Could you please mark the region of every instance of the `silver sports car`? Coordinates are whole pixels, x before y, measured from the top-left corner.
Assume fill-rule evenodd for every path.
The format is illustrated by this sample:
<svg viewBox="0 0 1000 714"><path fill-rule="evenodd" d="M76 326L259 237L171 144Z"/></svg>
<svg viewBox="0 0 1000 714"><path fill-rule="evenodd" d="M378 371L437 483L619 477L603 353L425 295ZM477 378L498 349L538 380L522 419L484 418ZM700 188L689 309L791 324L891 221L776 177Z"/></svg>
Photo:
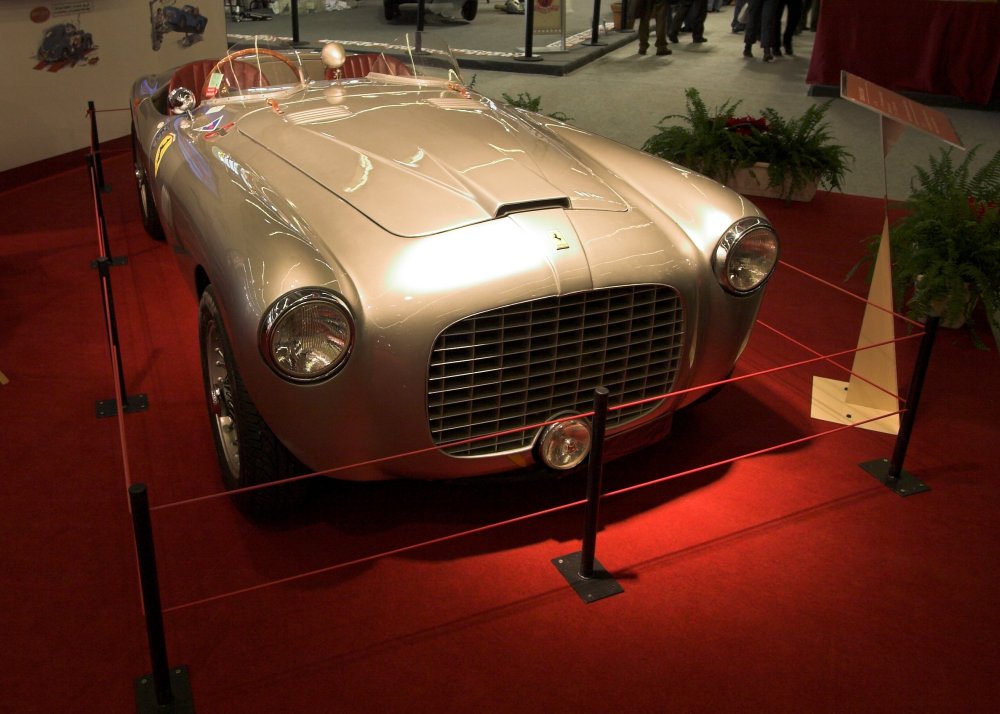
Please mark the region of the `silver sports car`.
<svg viewBox="0 0 1000 714"><path fill-rule="evenodd" d="M563 472L582 463L591 445L590 409L597 386L610 390L607 455L620 454L665 434L673 412L699 398L699 393L667 394L727 378L745 346L779 250L775 231L754 204L707 178L573 126L493 101L467 87L450 52L404 42L371 54L349 55L335 42L308 55L255 39L218 60L198 61L134 83L132 101L135 172L145 228L170 242L200 303L200 337L206 398L225 485L234 489L321 470L353 481L401 477L445 479L537 468ZM260 511L284 503L290 488L267 488L250 491L243 505Z"/></svg>

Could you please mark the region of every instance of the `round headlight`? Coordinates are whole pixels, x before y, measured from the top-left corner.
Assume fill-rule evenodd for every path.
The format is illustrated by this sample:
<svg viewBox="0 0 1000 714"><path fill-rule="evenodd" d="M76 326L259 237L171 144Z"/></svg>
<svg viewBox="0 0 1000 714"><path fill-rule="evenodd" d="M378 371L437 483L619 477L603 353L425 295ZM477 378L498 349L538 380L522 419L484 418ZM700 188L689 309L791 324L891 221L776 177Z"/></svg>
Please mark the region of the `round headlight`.
<svg viewBox="0 0 1000 714"><path fill-rule="evenodd" d="M778 258L778 239L771 225L761 218L744 218L729 228L718 243L713 258L714 268L719 282L726 290L738 294L744 294L754 291L764 284L776 265Z"/></svg>
<svg viewBox="0 0 1000 714"><path fill-rule="evenodd" d="M538 443L538 454L541 461L550 468L557 470L568 470L574 468L584 461L590 452L592 439L590 424L585 419L573 418L551 424L544 429Z"/></svg>
<svg viewBox="0 0 1000 714"><path fill-rule="evenodd" d="M263 317L261 328L261 351L272 368L283 377L295 381L315 381L333 374L347 359L354 341L354 322L347 306L340 298L329 292L314 289L293 291L278 299Z"/></svg>

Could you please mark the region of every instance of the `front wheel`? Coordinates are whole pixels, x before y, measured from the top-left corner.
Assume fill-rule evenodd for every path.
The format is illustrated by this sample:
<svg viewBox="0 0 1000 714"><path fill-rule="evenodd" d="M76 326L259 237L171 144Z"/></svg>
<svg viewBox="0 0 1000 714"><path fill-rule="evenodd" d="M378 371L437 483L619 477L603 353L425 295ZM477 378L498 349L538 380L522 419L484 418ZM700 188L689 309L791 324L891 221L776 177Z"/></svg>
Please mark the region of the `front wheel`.
<svg viewBox="0 0 1000 714"><path fill-rule="evenodd" d="M478 9L478 0L466 0L461 7L461 16L467 21L471 21L476 17Z"/></svg>
<svg viewBox="0 0 1000 714"><path fill-rule="evenodd" d="M199 331L205 392L212 431L225 488L231 490L266 484L286 479L304 472L304 468L275 436L255 407L240 377L218 306L213 286L209 285L203 294L200 303ZM296 483L257 489L234 496L237 506L249 515L258 517L277 514L293 505L301 498L302 486Z"/></svg>
<svg viewBox="0 0 1000 714"><path fill-rule="evenodd" d="M133 123L131 129L132 151L135 178L143 226L148 235L155 240L162 241L166 238L154 201L152 190L149 183L138 141L136 129Z"/></svg>

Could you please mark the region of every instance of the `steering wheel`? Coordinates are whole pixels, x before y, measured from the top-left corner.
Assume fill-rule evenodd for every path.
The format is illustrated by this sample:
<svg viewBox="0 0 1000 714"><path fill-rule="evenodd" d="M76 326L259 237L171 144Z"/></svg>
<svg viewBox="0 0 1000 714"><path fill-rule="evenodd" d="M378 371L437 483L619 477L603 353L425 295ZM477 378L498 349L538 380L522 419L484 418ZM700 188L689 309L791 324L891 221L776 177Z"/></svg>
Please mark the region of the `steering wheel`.
<svg viewBox="0 0 1000 714"><path fill-rule="evenodd" d="M249 47L233 52L217 62L206 76L205 84L202 90L202 97L207 100L216 94L209 95L210 84L213 76L217 73L221 74L223 83L228 84L229 80L222 68L224 64L229 64L232 69L232 74L235 75L235 66L231 63L237 58L249 55L264 55L273 57L285 63L296 75L302 81L303 77L299 66L293 62L285 55L277 51L266 48ZM223 93L220 85L218 93Z"/></svg>

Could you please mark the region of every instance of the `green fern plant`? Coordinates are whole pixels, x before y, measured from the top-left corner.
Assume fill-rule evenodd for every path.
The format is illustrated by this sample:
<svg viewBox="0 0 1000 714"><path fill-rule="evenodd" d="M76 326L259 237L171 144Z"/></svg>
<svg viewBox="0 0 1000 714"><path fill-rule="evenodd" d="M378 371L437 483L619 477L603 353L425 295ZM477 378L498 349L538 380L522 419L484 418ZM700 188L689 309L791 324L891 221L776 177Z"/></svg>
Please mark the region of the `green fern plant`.
<svg viewBox="0 0 1000 714"><path fill-rule="evenodd" d="M643 151L686 167L723 183L731 179L735 169L754 164L752 148L754 140L745 134L729 130L729 125L735 120L740 101L729 101L709 111L697 89L689 88L685 91L686 103L686 114L673 114L665 116L656 125L657 133L646 140L642 147ZM684 124L668 123L678 119Z"/></svg>
<svg viewBox="0 0 1000 714"><path fill-rule="evenodd" d="M969 322L979 301L983 301L989 321L1000 330L1000 149L974 173L971 168L979 147L969 151L960 163L955 162L950 148L930 157L927 167L916 166L910 195L905 204L906 213L890 228L890 245L893 263L893 283L897 304L905 304L908 315L916 319L938 314L944 324L960 325ZM871 250L876 250L880 237L871 238Z"/></svg>
<svg viewBox="0 0 1000 714"><path fill-rule="evenodd" d="M506 93L502 94L505 102L512 106L537 113L541 113L541 96L533 96L526 92L520 92L516 98ZM568 116L562 112L554 112L545 115L560 121L565 122L571 122L573 118Z"/></svg>
<svg viewBox="0 0 1000 714"><path fill-rule="evenodd" d="M756 160L769 163L768 176L771 185L784 187L785 195L789 195L811 183L816 182L830 190L841 190L848 163L854 157L842 146L835 143L825 118L831 102L810 105L802 116L785 119L772 108L765 108L761 114L767 122L768 128L767 132L757 132Z"/></svg>
<svg viewBox="0 0 1000 714"><path fill-rule="evenodd" d="M843 147L835 143L825 117L831 103L810 106L802 116L786 119L771 108L763 109L760 118L736 116L741 101L728 101L710 111L696 88L685 90L686 114L666 115L657 125L657 132L642 145L644 151L687 167L723 183L730 182L737 169L750 167L759 162L768 164L768 180L771 185L780 188L780 196L786 199L804 186L816 182L830 189L840 189L852 155Z"/></svg>

